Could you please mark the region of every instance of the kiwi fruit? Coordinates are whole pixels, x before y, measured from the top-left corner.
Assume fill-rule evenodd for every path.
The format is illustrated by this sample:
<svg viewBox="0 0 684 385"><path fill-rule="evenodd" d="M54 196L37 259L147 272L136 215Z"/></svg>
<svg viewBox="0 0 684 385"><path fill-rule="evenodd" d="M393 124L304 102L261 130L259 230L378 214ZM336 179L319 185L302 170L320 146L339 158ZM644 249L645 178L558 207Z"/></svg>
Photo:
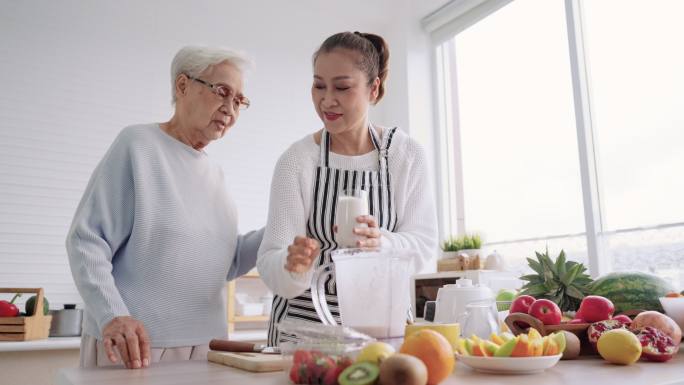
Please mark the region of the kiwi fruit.
<svg viewBox="0 0 684 385"><path fill-rule="evenodd" d="M566 331L562 331L565 335L566 343L566 347L562 355L561 360L569 360L576 359L579 355L581 346L579 338L573 333Z"/></svg>
<svg viewBox="0 0 684 385"><path fill-rule="evenodd" d="M338 377L338 381L340 385L372 385L378 378L380 370L376 364L369 362L360 362L351 365L343 370Z"/></svg>
<svg viewBox="0 0 684 385"><path fill-rule="evenodd" d="M419 359L411 355L398 353L391 356L383 361L380 367L380 377L379 381L380 385L426 385L428 378L427 368L424 363Z"/></svg>

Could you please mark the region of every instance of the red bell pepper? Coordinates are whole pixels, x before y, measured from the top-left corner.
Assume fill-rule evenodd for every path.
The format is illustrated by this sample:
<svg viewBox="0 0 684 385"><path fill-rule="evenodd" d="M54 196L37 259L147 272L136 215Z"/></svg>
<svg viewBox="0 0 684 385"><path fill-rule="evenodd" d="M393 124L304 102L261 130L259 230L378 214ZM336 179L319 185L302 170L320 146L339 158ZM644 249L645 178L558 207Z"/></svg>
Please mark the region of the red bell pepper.
<svg viewBox="0 0 684 385"><path fill-rule="evenodd" d="M14 317L18 316L20 312L18 308L13 302L22 294L15 294L11 301L0 300L0 317Z"/></svg>

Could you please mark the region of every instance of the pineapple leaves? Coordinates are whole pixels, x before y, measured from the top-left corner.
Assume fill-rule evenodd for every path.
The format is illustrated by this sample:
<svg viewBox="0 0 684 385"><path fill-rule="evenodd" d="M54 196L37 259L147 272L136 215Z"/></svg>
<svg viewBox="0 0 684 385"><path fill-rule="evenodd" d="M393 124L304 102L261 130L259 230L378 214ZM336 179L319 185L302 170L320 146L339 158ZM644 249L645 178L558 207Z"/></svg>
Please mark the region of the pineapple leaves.
<svg viewBox="0 0 684 385"><path fill-rule="evenodd" d="M577 276L580 272L581 265L580 264L576 264L570 268L562 277L561 280L564 285L569 285L575 280Z"/></svg>
<svg viewBox="0 0 684 385"><path fill-rule="evenodd" d="M561 252L556 261L555 264L556 269L559 277L564 277L566 273L567 264L566 262L566 258L563 250Z"/></svg>
<svg viewBox="0 0 684 385"><path fill-rule="evenodd" d="M566 294L571 297L582 300L585 296L581 291L573 286L569 286L566 290Z"/></svg>
<svg viewBox="0 0 684 385"><path fill-rule="evenodd" d="M537 274L541 274L543 273L543 269L540 263L530 258L527 258L528 263L529 267L533 269Z"/></svg>
<svg viewBox="0 0 684 385"><path fill-rule="evenodd" d="M587 287L594 281L586 273L586 268L583 264L572 261L568 261L565 253L562 249L555 261L550 257L547 247L544 253L535 252L536 260L532 258L527 258L528 263L534 274L523 275L520 279L526 282L520 293L538 298L546 298L558 304L562 311L573 311L577 310L582 299L589 291Z"/></svg>

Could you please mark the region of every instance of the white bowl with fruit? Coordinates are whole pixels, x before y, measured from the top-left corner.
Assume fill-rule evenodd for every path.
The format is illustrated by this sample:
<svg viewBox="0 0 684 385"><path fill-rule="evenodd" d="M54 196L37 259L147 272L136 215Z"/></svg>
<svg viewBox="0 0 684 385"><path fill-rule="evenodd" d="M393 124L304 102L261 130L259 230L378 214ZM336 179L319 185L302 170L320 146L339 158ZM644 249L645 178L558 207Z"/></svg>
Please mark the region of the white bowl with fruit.
<svg viewBox="0 0 684 385"><path fill-rule="evenodd" d="M542 371L554 366L560 359L566 347L566 338L564 333L554 333L544 337L535 329L531 328L527 334L520 334L516 336L510 333L504 332L500 334L492 333L488 340L481 339L474 335L469 338L460 338L456 355L457 359L475 370L485 372L515 374L522 374Z"/></svg>
<svg viewBox="0 0 684 385"><path fill-rule="evenodd" d="M664 297L658 298L666 314L671 318L678 324L681 329L684 329L684 295L681 293L670 293Z"/></svg>

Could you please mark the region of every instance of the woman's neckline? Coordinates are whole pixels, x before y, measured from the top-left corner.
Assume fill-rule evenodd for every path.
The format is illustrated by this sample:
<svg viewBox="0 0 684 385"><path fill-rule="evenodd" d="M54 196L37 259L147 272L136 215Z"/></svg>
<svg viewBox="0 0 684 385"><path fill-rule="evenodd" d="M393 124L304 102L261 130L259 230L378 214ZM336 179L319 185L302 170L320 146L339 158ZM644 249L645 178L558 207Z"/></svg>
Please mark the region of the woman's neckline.
<svg viewBox="0 0 684 385"><path fill-rule="evenodd" d="M374 146L370 151L360 154L351 155L343 154L335 152L330 148L330 154L340 157L349 158L359 158L367 156L376 153L378 149ZM321 145L323 130L325 129L322 129L310 135L311 139L316 146L320 146ZM382 144L382 137L385 132L384 128L375 126L376 131L379 137L379 140Z"/></svg>

